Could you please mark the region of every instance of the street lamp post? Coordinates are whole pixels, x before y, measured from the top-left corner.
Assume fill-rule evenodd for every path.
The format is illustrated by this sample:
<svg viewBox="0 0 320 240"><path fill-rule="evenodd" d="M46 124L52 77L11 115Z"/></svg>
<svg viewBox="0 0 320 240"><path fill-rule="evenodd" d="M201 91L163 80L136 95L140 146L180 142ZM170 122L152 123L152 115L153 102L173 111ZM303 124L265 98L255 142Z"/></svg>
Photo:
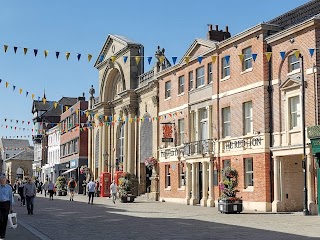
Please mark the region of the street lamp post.
<svg viewBox="0 0 320 240"><path fill-rule="evenodd" d="M302 55L300 54L301 63L301 67L302 71L301 71L302 91L302 132L303 152L303 159L304 179L304 190L303 188L304 195L303 214L304 216L309 215L308 207L307 184L307 172L306 153L306 141L305 122L305 88L304 69L304 60Z"/></svg>

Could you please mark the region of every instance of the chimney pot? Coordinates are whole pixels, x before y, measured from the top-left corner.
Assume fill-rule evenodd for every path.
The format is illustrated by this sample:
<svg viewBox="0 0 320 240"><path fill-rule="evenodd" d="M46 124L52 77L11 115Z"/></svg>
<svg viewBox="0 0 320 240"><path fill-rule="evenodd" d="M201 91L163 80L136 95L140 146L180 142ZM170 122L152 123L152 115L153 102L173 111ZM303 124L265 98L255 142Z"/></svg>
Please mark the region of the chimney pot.
<svg viewBox="0 0 320 240"><path fill-rule="evenodd" d="M219 26L217 24L216 26L216 31L220 30L219 29Z"/></svg>
<svg viewBox="0 0 320 240"><path fill-rule="evenodd" d="M212 28L212 24L208 24L209 28L209 32L210 31L214 30Z"/></svg>
<svg viewBox="0 0 320 240"><path fill-rule="evenodd" d="M229 32L229 29L227 25L226 28L226 32Z"/></svg>

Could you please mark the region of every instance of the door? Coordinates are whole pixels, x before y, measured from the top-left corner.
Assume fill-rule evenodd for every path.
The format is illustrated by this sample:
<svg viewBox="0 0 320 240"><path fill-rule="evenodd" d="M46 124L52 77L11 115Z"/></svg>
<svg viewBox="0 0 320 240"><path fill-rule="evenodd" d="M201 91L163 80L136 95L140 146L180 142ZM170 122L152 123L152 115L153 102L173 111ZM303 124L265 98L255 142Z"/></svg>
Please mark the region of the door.
<svg viewBox="0 0 320 240"><path fill-rule="evenodd" d="M151 178L150 180L152 173L152 169L150 169L146 167L146 193L150 193L151 191Z"/></svg>
<svg viewBox="0 0 320 240"><path fill-rule="evenodd" d="M200 204L200 200L201 200L203 195L202 188L203 188L202 185L203 185L202 178L202 173L203 175L202 168L202 163L199 163L199 169L198 180L199 184L198 189L198 199Z"/></svg>

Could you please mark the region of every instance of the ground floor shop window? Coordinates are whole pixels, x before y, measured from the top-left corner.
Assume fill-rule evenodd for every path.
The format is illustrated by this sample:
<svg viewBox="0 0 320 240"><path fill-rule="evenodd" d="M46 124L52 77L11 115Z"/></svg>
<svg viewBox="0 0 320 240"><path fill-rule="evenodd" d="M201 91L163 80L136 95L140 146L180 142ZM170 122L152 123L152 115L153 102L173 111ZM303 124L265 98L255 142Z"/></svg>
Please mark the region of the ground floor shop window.
<svg viewBox="0 0 320 240"><path fill-rule="evenodd" d="M245 185L244 183L245 188L247 188L251 186L254 186L253 173L253 159L251 158L245 158L244 161L244 167L245 181Z"/></svg>

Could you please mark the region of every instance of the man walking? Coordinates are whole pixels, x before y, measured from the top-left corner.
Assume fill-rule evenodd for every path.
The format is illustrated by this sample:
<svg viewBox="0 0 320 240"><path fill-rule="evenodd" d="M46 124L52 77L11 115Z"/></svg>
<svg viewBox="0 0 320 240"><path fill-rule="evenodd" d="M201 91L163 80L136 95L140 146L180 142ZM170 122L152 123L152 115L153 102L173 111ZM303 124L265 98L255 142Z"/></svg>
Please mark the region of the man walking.
<svg viewBox="0 0 320 240"><path fill-rule="evenodd" d="M49 180L48 186L47 189L48 187L49 199L52 200L53 200L54 188L55 187L51 180Z"/></svg>
<svg viewBox="0 0 320 240"><path fill-rule="evenodd" d="M22 180L18 188L18 193L20 197L21 201L21 207L22 205L25 206L25 202L24 191L24 186L25 184Z"/></svg>
<svg viewBox="0 0 320 240"><path fill-rule="evenodd" d="M76 182L73 177L72 178L69 182L68 184L70 197L70 201L73 201L74 193L76 186Z"/></svg>
<svg viewBox="0 0 320 240"><path fill-rule="evenodd" d="M29 214L33 215L34 203L34 199L36 195L36 186L34 182L33 182L31 178L30 177L24 187L24 195L26 199L27 205L28 214Z"/></svg>
<svg viewBox="0 0 320 240"><path fill-rule="evenodd" d="M90 199L91 201L91 205L93 204L93 200L95 192L95 181L94 183L93 179L91 179L87 186L89 199L88 202L89 205L90 203Z"/></svg>
<svg viewBox="0 0 320 240"><path fill-rule="evenodd" d="M10 212L12 212L12 206L14 202L13 198L13 194L11 186L7 185L6 182L6 177L3 175L1 175L0 178L0 225L0 238L3 239L5 238L7 224L9 211Z"/></svg>
<svg viewBox="0 0 320 240"><path fill-rule="evenodd" d="M110 186L110 192L112 196L113 203L115 204L116 197L117 191L117 186L115 182L115 180L113 180L111 185Z"/></svg>

